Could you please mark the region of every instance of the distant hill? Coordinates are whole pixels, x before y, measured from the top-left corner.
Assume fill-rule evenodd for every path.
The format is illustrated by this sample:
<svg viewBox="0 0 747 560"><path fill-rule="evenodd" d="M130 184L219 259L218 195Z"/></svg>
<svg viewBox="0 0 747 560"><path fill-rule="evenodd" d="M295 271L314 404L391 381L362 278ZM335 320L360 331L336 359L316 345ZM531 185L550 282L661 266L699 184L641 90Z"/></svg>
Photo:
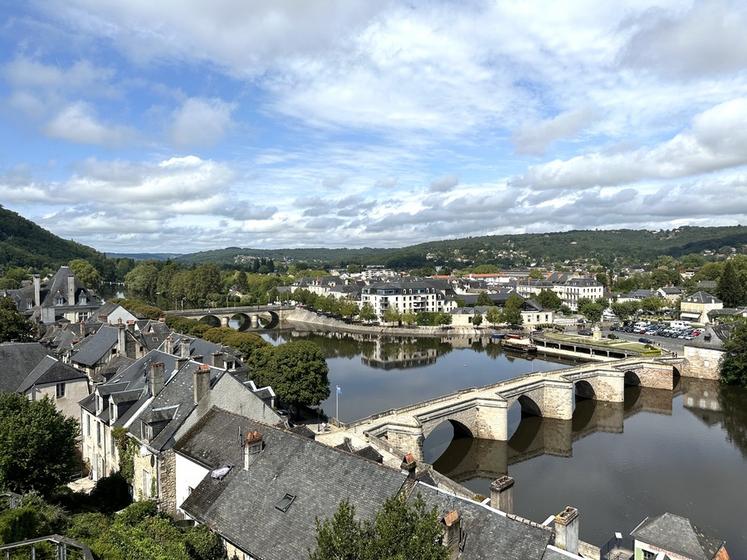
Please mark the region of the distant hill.
<svg viewBox="0 0 747 560"><path fill-rule="evenodd" d="M253 257L271 258L275 260L303 261L312 264L344 265L349 263L370 264L383 264L399 268L417 267L432 264L443 264L454 266L461 264L497 264L503 266L520 266L534 263L545 264L591 258L603 263L610 263L621 259L630 263L644 263L665 255L676 257L708 250L717 251L724 247L734 247L741 251L747 243L747 226L726 226L722 227L684 227L654 232L645 230L580 230L552 233L495 235L428 242L396 249L388 248L337 249L321 248L283 249L268 250L232 247L183 255L176 260L187 263L212 263L230 265L249 261Z"/></svg>
<svg viewBox="0 0 747 560"><path fill-rule="evenodd" d="M173 260L183 255L180 253L106 253L106 256L110 258L127 258L139 261L146 261L151 260L160 261Z"/></svg>
<svg viewBox="0 0 747 560"><path fill-rule="evenodd" d="M107 260L105 255L89 247L73 241L63 239L42 228L33 222L5 208L0 205L0 267L9 266L18 266L37 269L48 268L55 268L73 259L80 258L86 259L101 270L106 268Z"/></svg>

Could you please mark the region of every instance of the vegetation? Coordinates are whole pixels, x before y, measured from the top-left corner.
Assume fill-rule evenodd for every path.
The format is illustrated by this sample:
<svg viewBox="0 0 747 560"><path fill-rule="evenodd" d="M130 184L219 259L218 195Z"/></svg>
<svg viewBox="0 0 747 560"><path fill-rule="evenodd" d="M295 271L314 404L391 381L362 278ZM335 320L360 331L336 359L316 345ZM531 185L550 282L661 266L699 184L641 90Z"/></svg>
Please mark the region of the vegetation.
<svg viewBox="0 0 747 560"><path fill-rule="evenodd" d="M723 302L724 307L732 308L744 304L747 296L747 284L744 280L744 278L740 279L737 267L733 261L729 260L724 265L718 281L716 293Z"/></svg>
<svg viewBox="0 0 747 560"><path fill-rule="evenodd" d="M293 341L277 346L266 346L256 349L247 361L252 377L256 383L263 385L271 385L281 401L292 408L317 406L330 395L327 364L321 349L310 341Z"/></svg>
<svg viewBox="0 0 747 560"><path fill-rule="evenodd" d="M100 287L102 279L101 275L95 267L85 259L74 259L67 264L77 279L81 281L84 285L91 289L97 289Z"/></svg>
<svg viewBox="0 0 747 560"><path fill-rule="evenodd" d="M0 487L19 493L36 491L43 495L48 495L59 486L68 482L77 469L75 455L75 439L78 433L78 424L76 420L64 416L56 410L53 402L48 399L32 401L22 395L11 393L0 393Z"/></svg>
<svg viewBox="0 0 747 560"><path fill-rule="evenodd" d="M355 508L348 501L343 501L332 518L324 521L317 520L317 545L315 550L309 554L310 560L395 560L406 559L433 560L448 560L448 551L441 543L443 532L436 509L427 510L424 502L420 496L411 504L398 497L392 497L384 503L373 522L360 522L355 517Z"/></svg>
<svg viewBox="0 0 747 560"><path fill-rule="evenodd" d="M156 306L150 305L140 300L128 298L125 299L120 298L111 300L111 303L119 304L137 317L143 319L160 319L164 314L162 310Z"/></svg>
<svg viewBox="0 0 747 560"><path fill-rule="evenodd" d="M560 298L556 293L551 290L542 290L535 299L544 309L550 309L554 311L558 311L562 305L562 302Z"/></svg>
<svg viewBox="0 0 747 560"><path fill-rule="evenodd" d="M747 320L742 319L734 324L731 334L724 344L723 348L725 353L720 364L720 368L721 380L725 383L747 387Z"/></svg>
<svg viewBox="0 0 747 560"><path fill-rule="evenodd" d="M258 334L238 331L228 327L214 327L194 319L170 316L166 320L166 324L176 332L202 338L209 341L235 349L243 360L247 359L258 349L269 345Z"/></svg>
<svg viewBox="0 0 747 560"><path fill-rule="evenodd" d="M593 324L600 322L604 311L606 308L606 303L602 300L598 301L594 301L588 298L581 298L578 302L578 310L587 320Z"/></svg>
<svg viewBox="0 0 747 560"><path fill-rule="evenodd" d="M6 342L10 341L23 342L33 340L34 336L34 328L30 321L24 316L18 312L15 304L12 299L5 297L0 297L0 342Z"/></svg>
<svg viewBox="0 0 747 560"><path fill-rule="evenodd" d="M524 301L521 297L514 293L510 294L505 303L501 315L501 322L511 325L521 325L523 321L521 314L521 309Z"/></svg>

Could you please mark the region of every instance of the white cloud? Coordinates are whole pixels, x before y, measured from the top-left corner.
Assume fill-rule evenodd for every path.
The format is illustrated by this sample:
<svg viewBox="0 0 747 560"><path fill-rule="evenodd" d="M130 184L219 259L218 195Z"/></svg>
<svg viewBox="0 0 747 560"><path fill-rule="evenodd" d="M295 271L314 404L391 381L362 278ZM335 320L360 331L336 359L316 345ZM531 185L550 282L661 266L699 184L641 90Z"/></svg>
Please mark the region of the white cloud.
<svg viewBox="0 0 747 560"><path fill-rule="evenodd" d="M210 146L221 140L231 125L231 114L236 106L218 99L189 98L173 113L173 123L170 130L170 136L173 143L180 147Z"/></svg>
<svg viewBox="0 0 747 560"><path fill-rule="evenodd" d="M543 154L549 145L558 140L573 136L589 124L595 113L588 109L579 109L561 113L549 119L527 123L523 125L514 133L512 140L518 153L527 154Z"/></svg>
<svg viewBox="0 0 747 560"><path fill-rule="evenodd" d="M122 144L134 136L134 132L127 127L101 123L92 107L85 102L76 102L65 107L55 116L51 120L45 127L45 133L51 137L84 144L109 145L109 146Z"/></svg>
<svg viewBox="0 0 747 560"><path fill-rule="evenodd" d="M684 177L747 164L747 98L738 98L715 106L695 116L691 128L666 141L652 147L614 153L594 152L564 160L556 160L528 168L526 173L512 182L517 186L530 186L536 189L550 189L586 188L602 185L619 185L647 179L662 179Z"/></svg>

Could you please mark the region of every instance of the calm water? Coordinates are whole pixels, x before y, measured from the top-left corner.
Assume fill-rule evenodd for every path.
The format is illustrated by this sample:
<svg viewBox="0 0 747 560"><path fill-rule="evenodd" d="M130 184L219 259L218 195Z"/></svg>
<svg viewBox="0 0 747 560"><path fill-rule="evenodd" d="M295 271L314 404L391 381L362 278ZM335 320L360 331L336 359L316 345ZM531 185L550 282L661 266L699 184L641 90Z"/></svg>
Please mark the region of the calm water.
<svg viewBox="0 0 747 560"><path fill-rule="evenodd" d="M528 417L522 418L517 406L509 410L510 441L503 442L453 437L453 430L447 421L425 440L424 455L438 470L478 493L488 497L490 481L507 472L515 479L514 498L516 513L540 522L570 504L580 509L582 539L601 546L617 530L627 535L644 517L668 511L690 517L700 528L726 539L732 558L747 558L747 391L722 387L717 383L682 378L674 391L627 388L625 404L614 405L578 399L572 422ZM457 341L454 346L435 340L355 340L349 337L302 333L274 332L263 335L274 342L303 337L320 344L328 358L331 385L343 388L339 403L341 420L349 421L387 409L420 401L462 388L488 384L526 372L559 369L567 364L503 354L497 347L468 340ZM334 394L322 405L329 415L335 414Z"/></svg>

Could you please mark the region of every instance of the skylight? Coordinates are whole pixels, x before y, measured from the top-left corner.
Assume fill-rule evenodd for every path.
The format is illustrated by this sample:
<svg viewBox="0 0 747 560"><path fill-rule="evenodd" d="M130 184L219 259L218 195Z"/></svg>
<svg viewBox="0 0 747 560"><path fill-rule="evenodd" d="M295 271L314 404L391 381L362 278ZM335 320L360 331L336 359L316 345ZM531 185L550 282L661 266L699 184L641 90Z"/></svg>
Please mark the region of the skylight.
<svg viewBox="0 0 747 560"><path fill-rule="evenodd" d="M276 509L286 513L294 501L296 497L295 495L285 494L284 497L279 500L275 505Z"/></svg>

